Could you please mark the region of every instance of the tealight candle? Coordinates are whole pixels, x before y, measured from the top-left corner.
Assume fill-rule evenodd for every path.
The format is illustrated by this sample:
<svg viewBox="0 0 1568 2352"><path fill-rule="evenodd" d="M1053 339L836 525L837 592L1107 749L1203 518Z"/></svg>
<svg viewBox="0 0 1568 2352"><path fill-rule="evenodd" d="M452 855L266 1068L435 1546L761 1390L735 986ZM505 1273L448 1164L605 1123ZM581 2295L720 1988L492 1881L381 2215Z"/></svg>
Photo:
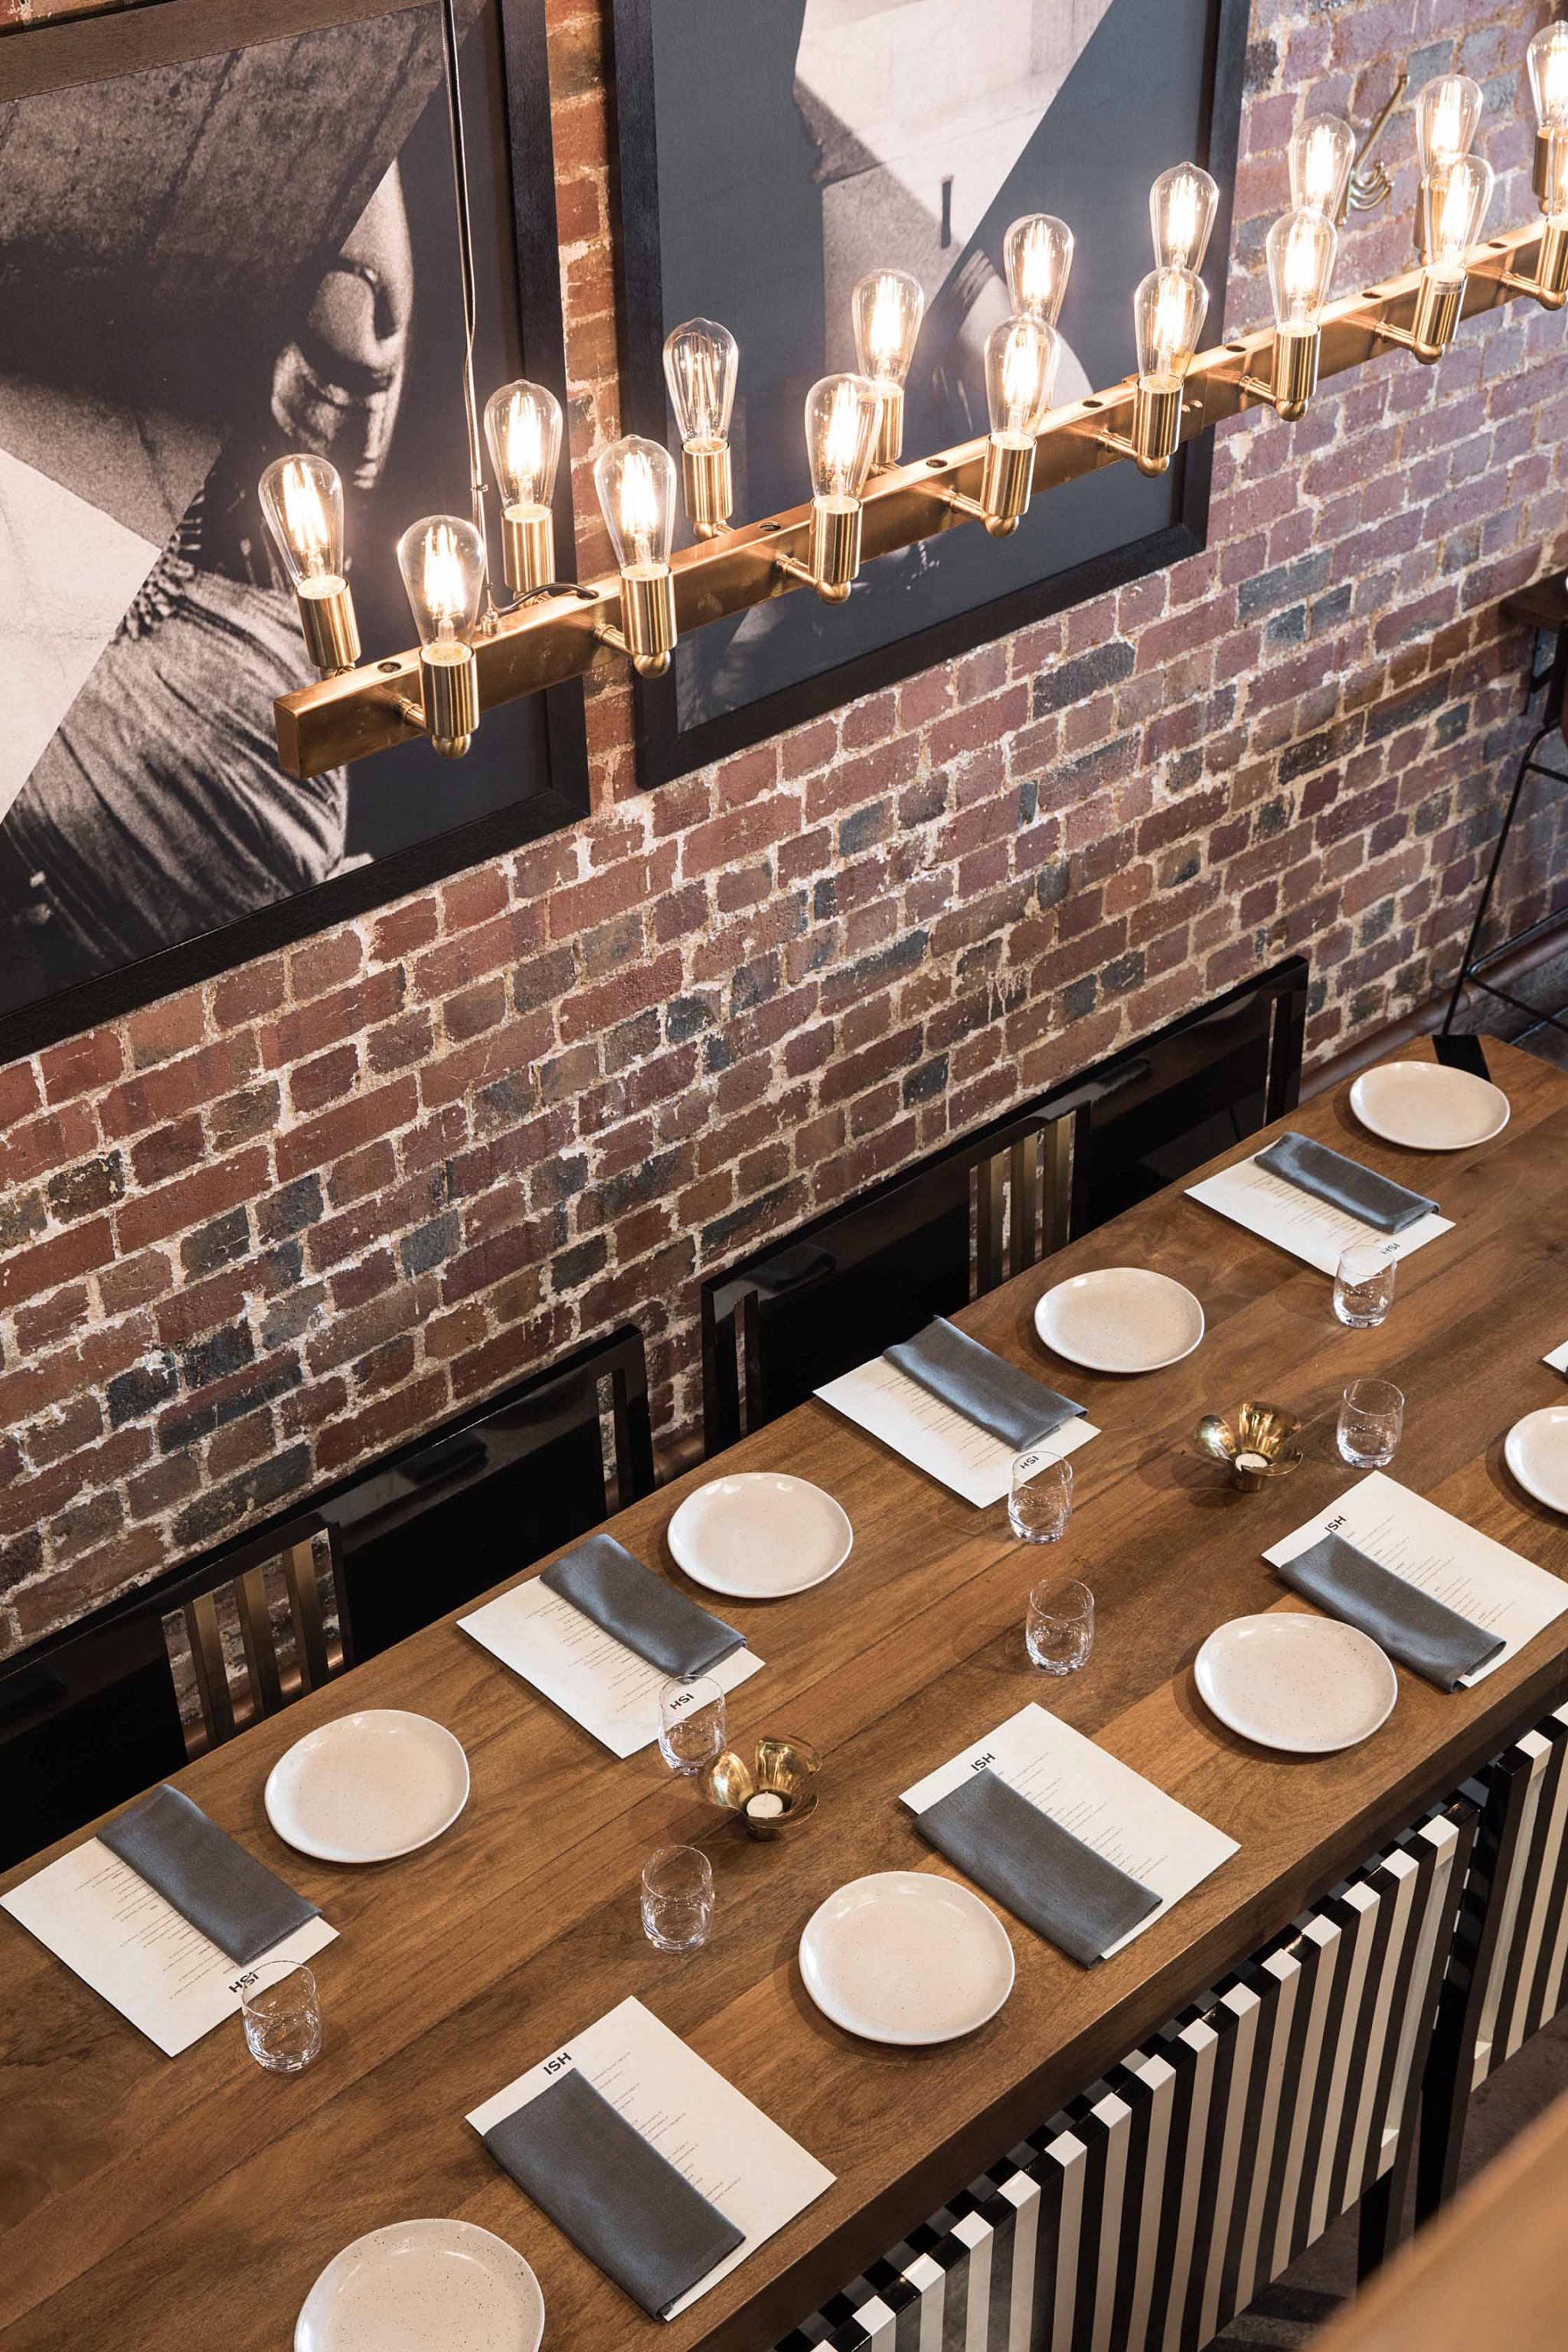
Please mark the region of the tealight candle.
<svg viewBox="0 0 1568 2352"><path fill-rule="evenodd" d="M1235 1469L1247 1474L1255 1475L1266 1473L1268 1466L1267 1456L1256 1452L1241 1452L1235 1456Z"/></svg>
<svg viewBox="0 0 1568 2352"><path fill-rule="evenodd" d="M783 1796L773 1790L758 1790L746 1801L744 1811L749 1818L754 1820L775 1820L785 1811L785 1801Z"/></svg>

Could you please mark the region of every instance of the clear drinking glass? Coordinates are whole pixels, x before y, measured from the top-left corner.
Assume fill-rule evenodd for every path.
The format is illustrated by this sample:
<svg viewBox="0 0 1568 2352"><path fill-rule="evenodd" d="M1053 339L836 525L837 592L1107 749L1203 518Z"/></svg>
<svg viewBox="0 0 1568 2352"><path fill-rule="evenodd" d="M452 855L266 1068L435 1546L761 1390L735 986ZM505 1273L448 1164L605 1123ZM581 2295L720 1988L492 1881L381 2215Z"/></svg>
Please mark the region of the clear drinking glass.
<svg viewBox="0 0 1568 2352"><path fill-rule="evenodd" d="M671 1770L685 1776L694 1775L721 1753L725 1742L726 1713L724 1694L717 1682L704 1675L669 1679L660 1688L659 1748Z"/></svg>
<svg viewBox="0 0 1568 2352"><path fill-rule="evenodd" d="M1391 1461L1401 1440L1405 1405L1404 1394L1394 1383L1378 1378L1362 1378L1352 1381L1344 1390L1338 1422L1338 1447L1344 1461L1364 1469L1380 1466Z"/></svg>
<svg viewBox="0 0 1568 2352"><path fill-rule="evenodd" d="M322 2032L316 1981L310 1969L301 1964L280 1961L259 1964L250 1985L242 1992L242 2015L247 2043L257 2063L268 2070L293 2075L310 2065L321 2052Z"/></svg>
<svg viewBox="0 0 1568 2352"><path fill-rule="evenodd" d="M1341 1255L1334 1280L1333 1303L1335 1314L1343 1324L1352 1328L1367 1328L1383 1323L1394 1299L1399 1245L1394 1238L1380 1236L1373 1240L1353 1243Z"/></svg>
<svg viewBox="0 0 1568 2352"><path fill-rule="evenodd" d="M656 1851L645 1865L641 1880L641 1913L645 1935L657 1948L666 1953L686 1953L704 1947L711 1932L714 1901L711 1867L705 1854L696 1848L671 1845Z"/></svg>
<svg viewBox="0 0 1568 2352"><path fill-rule="evenodd" d="M1069 1461L1038 1446L1018 1454L1012 1465L1008 1507L1009 1521L1014 1534L1022 1540L1037 1543L1055 1542L1064 1535L1071 1515L1073 1478Z"/></svg>
<svg viewBox="0 0 1568 2352"><path fill-rule="evenodd" d="M1092 1591L1080 1581L1038 1583L1029 1593L1026 1619L1026 1643L1032 1664L1048 1673L1061 1676L1078 1670L1087 1663L1093 1645L1095 1604Z"/></svg>

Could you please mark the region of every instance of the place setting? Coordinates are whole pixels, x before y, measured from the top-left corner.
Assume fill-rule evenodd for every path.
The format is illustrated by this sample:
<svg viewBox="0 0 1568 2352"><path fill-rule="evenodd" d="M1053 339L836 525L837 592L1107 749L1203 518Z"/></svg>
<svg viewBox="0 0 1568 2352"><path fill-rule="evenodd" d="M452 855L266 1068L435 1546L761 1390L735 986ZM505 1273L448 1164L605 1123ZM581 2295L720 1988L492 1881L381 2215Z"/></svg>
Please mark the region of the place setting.
<svg viewBox="0 0 1568 2352"><path fill-rule="evenodd" d="M946 1318L938 1316L911 1339L818 1388L816 1393L837 1411L978 1508L994 1505L1007 1496L1018 1454L1047 1440L1057 1457L1074 1452L1100 1433L1082 1406L984 1346Z"/></svg>

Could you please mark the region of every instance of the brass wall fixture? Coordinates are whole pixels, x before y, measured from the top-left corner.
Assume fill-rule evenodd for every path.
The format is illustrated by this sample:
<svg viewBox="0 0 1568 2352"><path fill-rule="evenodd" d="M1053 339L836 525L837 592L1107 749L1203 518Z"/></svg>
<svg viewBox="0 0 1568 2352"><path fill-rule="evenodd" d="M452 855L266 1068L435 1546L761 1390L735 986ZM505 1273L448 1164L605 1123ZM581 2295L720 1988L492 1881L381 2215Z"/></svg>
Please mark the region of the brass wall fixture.
<svg viewBox="0 0 1568 2352"><path fill-rule="evenodd" d="M830 605L847 601L861 564L976 519L997 539L1016 532L1035 495L1126 457L1150 477L1164 473L1184 439L1262 401L1289 421L1305 415L1321 377L1359 366L1393 343L1430 365L1447 352L1460 319L1523 294L1553 310L1568 302L1568 23L1555 23L1531 41L1527 63L1537 127L1533 182L1544 225L1479 243L1494 185L1490 165L1471 153L1482 94L1468 76L1444 74L1423 87L1415 109L1420 177L1417 272L1331 303L1338 223L1387 194L1387 173L1366 159L1405 85L1402 75L1362 146L1339 115L1309 113L1289 141L1291 209L1270 228L1266 248L1273 326L1199 354L1209 297L1200 273L1220 200L1213 177L1191 162L1160 174L1149 195L1155 265L1133 295L1136 373L1109 390L1054 410L1060 310L1075 257L1072 231L1055 216L1033 214L1011 224L1003 244L1011 315L992 331L984 352L989 434L911 464L902 457L903 391L925 305L919 281L890 268L868 272L850 297L858 371L826 375L807 394L805 416L809 504L736 527L729 434L740 358L733 335L719 322L695 318L667 338L664 373L680 440L682 500L696 544L673 552L677 467L662 443L631 435L601 452L593 471L618 569L577 588L554 582L550 503L560 451L560 406L544 388L519 381L491 397L485 433L500 496L502 562L513 602L499 613L488 603L480 482L474 523L433 517L405 534L398 551L421 640L417 650L363 667L347 580L341 486L330 464L308 452L279 458L261 481L261 505L321 681L276 701L279 762L302 779L424 733L448 757L463 751L484 709L579 677L607 646L649 679L665 673L679 635L804 585Z"/></svg>

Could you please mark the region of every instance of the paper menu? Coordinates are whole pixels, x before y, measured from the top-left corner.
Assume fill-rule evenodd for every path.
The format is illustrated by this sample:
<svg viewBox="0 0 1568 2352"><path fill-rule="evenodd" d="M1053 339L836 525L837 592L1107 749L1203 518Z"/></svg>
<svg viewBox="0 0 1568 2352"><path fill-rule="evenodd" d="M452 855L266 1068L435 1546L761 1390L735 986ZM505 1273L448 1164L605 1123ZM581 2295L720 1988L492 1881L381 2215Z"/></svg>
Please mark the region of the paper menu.
<svg viewBox="0 0 1568 2352"><path fill-rule="evenodd" d="M1568 1341L1564 1341L1561 1346L1546 1354L1542 1360L1546 1364L1568 1375Z"/></svg>
<svg viewBox="0 0 1568 2352"><path fill-rule="evenodd" d="M881 1356L818 1388L816 1393L840 1412L971 1503L983 1508L1007 1496L1015 1451L915 1381ZM1059 1454L1073 1452L1100 1432L1083 1416L1075 1416L1042 1443Z"/></svg>
<svg viewBox="0 0 1568 2352"><path fill-rule="evenodd" d="M1388 1570L1406 1579L1479 1626L1503 1634L1505 1646L1476 1672L1460 1679L1467 1688L1489 1675L1568 1608L1568 1584L1384 1475L1373 1470L1321 1513L1262 1554L1271 1565L1279 1566L1332 1530Z"/></svg>
<svg viewBox="0 0 1568 2352"><path fill-rule="evenodd" d="M466 2117L480 2135L527 2104L565 2071L579 2067L598 2092L743 2233L743 2242L668 2309L667 2319L686 2310L833 2184L832 2175L635 1998L629 1998Z"/></svg>
<svg viewBox="0 0 1568 2352"><path fill-rule="evenodd" d="M668 1676L607 1633L535 1576L458 1621L462 1629L568 1714L617 1757L626 1758L656 1741L659 1727L659 1691ZM746 1647L732 1651L707 1672L725 1693L750 1678L763 1662Z"/></svg>
<svg viewBox="0 0 1568 2352"><path fill-rule="evenodd" d="M88 1840L1 1897L2 1907L169 2056L180 2053L239 2009L243 1990L260 1966L276 1960L306 1960L336 1937L337 1931L318 1916L254 1962L236 1964L114 1853L95 1838Z"/></svg>
<svg viewBox="0 0 1568 2352"><path fill-rule="evenodd" d="M1355 1243L1393 1239L1400 1260L1452 1228L1453 1221L1430 1213L1398 1235L1383 1235L1376 1228L1285 1181L1249 1159L1187 1188L1189 1195L1331 1276L1344 1250Z"/></svg>
<svg viewBox="0 0 1568 2352"><path fill-rule="evenodd" d="M1032 1703L903 1793L902 1801L918 1815L958 1787L971 1773L988 1768L1065 1829L1161 1896L1159 1906L1105 1952L1108 1958L1144 1930L1239 1849L1237 1843L1045 1708Z"/></svg>

